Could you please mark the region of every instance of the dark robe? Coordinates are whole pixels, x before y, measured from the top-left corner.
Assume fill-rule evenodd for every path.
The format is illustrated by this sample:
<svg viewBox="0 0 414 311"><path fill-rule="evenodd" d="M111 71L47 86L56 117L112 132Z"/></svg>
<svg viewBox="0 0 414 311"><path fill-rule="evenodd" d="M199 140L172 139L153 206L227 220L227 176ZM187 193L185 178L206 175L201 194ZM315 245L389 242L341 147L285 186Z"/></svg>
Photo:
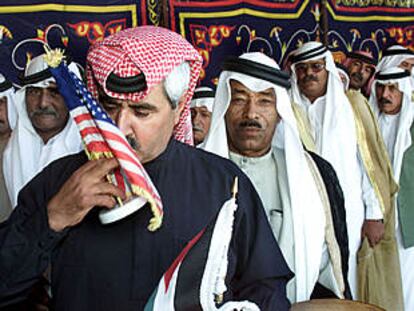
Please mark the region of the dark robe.
<svg viewBox="0 0 414 311"><path fill-rule="evenodd" d="M0 307L25 299L34 284L39 280L50 263L52 268L51 281L52 296L51 307L56 310L80 311L85 310L142 310L151 293L157 285L161 277L188 241L192 238L214 218L224 202L230 198L234 176L239 176L238 206L229 253L229 265L227 277L228 291L225 295L225 300L249 300L258 304L261 310L288 310L289 306L285 289L287 282L292 276L268 224L262 204L249 179L231 162L201 150L171 140L165 151L156 159L144 165L163 201L164 207L164 220L161 228L155 232L150 232L146 229L152 214L147 206L125 219L108 225L102 225L98 218L99 208L93 209L80 224L57 234L48 227L46 204L75 170L88 161L83 153L66 157L53 163L31 181L19 194L18 205L7 222L0 226Z"/></svg>
<svg viewBox="0 0 414 311"><path fill-rule="evenodd" d="M352 299L349 282L348 281L348 269L349 251L346 218L346 213L342 189L335 171L331 164L315 153L308 151L317 166L324 183L329 200L336 240L340 249L341 257L342 273L345 284L345 290L344 295L346 299ZM325 298L321 296L314 295L312 298Z"/></svg>

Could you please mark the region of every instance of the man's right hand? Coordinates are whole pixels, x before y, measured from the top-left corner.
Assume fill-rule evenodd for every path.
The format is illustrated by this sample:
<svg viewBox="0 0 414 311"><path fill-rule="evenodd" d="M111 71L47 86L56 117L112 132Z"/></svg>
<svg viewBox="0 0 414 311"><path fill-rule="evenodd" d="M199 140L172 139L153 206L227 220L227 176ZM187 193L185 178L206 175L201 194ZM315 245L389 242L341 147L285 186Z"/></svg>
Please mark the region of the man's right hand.
<svg viewBox="0 0 414 311"><path fill-rule="evenodd" d="M49 226L52 230L59 232L68 227L73 226L81 222L87 213L95 206L100 206L110 208L114 207L116 203L115 197L119 197L124 201L125 195L122 190L107 181L106 176L108 174L119 165L118 161L113 158L111 159L102 159L88 162L78 169L64 184L59 191L49 202L47 207Z"/></svg>

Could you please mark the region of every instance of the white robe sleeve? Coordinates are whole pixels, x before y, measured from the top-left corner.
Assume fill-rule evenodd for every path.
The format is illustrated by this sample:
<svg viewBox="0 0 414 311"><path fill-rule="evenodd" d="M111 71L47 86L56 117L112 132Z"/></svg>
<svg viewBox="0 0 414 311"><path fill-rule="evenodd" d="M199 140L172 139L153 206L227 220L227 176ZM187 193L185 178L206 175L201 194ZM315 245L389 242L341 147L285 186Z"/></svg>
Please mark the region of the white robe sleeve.
<svg viewBox="0 0 414 311"><path fill-rule="evenodd" d="M383 214L381 210L380 204L374 189L367 174L366 170L362 162L359 152L358 153L358 157L360 164L362 168L362 195L365 208L365 219L372 219L374 220L383 219Z"/></svg>

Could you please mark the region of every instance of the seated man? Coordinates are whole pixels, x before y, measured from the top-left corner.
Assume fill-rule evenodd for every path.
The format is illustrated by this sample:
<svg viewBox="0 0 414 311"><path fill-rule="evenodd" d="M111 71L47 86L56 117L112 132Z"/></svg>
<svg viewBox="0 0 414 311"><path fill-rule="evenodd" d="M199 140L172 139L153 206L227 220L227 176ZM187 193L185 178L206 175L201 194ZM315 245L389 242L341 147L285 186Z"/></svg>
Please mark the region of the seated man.
<svg viewBox="0 0 414 311"><path fill-rule="evenodd" d="M0 74L0 222L4 221L8 216L11 212L12 208L6 188L3 173L3 153L6 146L8 142L13 128L14 128L16 121L16 115L14 99L14 89L12 83L4 78L4 76Z"/></svg>
<svg viewBox="0 0 414 311"><path fill-rule="evenodd" d="M28 64L21 82L23 86L17 93L19 100L16 104L18 113L18 121L4 153L4 175L7 189L13 208L17 203L17 196L22 187L46 166L53 161L66 155L76 153L82 150L82 146L79 133L74 123L70 117L62 96L58 92L55 82L47 68L47 64L43 61L43 54L31 60ZM71 62L70 67L80 76L76 65Z"/></svg>
<svg viewBox="0 0 414 311"><path fill-rule="evenodd" d="M91 47L87 59L88 86L126 137L160 195L164 208L164 218L161 228L151 233L146 227L152 211L148 208L144 208L124 219L106 226L99 222L99 208L113 208L116 197L126 198L120 188L106 182L104 177L119 165L115 158L89 161L84 153L66 157L51 164L22 190L17 207L5 225L0 228L0 306L24 298L33 283L40 277L47 267L51 265L52 310L142 310L161 277L187 243L211 221L225 201L229 199L234 178L239 177L238 205L230 248L224 302L231 300L250 300L262 310L288 310L289 303L286 297L286 284L291 274L268 225L261 201L247 177L231 162L180 142L192 143L189 104L201 69L201 58L197 51L178 34L159 27L143 26L118 32Z"/></svg>
<svg viewBox="0 0 414 311"><path fill-rule="evenodd" d="M231 159L249 176L261 198L274 234L290 267L295 273L295 277L288 285L288 297L292 303L307 300L313 297L349 297L349 289L347 285L348 242L342 193L334 171L328 163L315 155L311 155L303 148L291 103L286 89L289 84L289 76L280 71L275 61L261 53L248 53L224 63L217 90L210 133L202 147L223 157Z"/></svg>
<svg viewBox="0 0 414 311"><path fill-rule="evenodd" d="M207 135L210 127L211 118L211 114L213 109L214 98L215 94L211 88L205 87L200 87L195 90L190 106L193 130L194 142L196 146L202 143Z"/></svg>

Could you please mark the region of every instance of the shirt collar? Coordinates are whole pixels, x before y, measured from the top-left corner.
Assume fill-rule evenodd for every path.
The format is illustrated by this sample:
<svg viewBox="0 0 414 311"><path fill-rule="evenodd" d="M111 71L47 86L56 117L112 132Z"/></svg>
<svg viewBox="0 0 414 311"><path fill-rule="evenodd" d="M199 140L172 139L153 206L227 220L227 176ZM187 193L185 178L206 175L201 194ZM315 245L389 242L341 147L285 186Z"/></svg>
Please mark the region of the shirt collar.
<svg viewBox="0 0 414 311"><path fill-rule="evenodd" d="M249 157L245 156L229 151L229 155L231 160L237 164L238 166L245 165L253 165L270 161L272 157L272 149L270 149L267 153L262 156L258 157Z"/></svg>

